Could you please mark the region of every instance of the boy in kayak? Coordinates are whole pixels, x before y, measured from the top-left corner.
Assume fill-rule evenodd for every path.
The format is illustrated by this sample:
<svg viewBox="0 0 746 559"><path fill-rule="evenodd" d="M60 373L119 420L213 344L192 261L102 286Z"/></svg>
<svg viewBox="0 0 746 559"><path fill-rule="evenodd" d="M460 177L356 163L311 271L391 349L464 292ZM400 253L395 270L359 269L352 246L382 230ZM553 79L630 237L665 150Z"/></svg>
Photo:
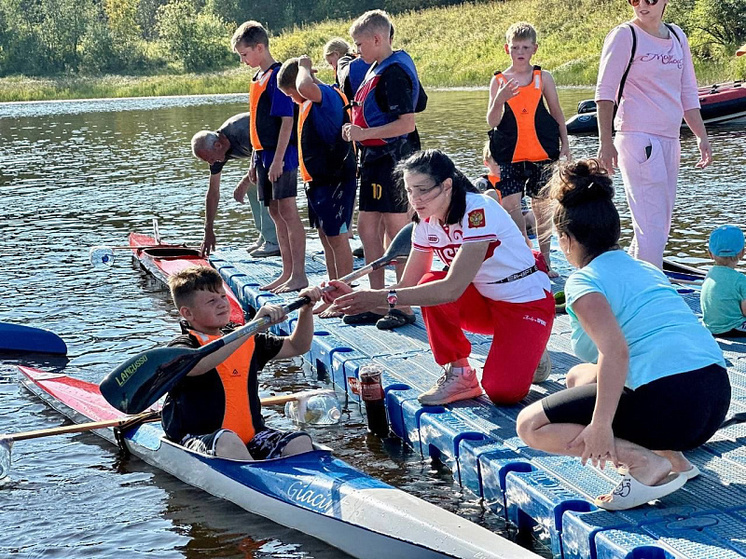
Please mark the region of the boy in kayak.
<svg viewBox="0 0 746 559"><path fill-rule="evenodd" d="M300 106L297 130L300 174L304 182L309 208L309 218L311 226L317 229L324 249L326 265L329 279L337 279L352 272L353 258L349 243L349 234L353 213L356 190L356 177L355 154L351 144L341 138L342 125L349 120L346 108L348 100L339 88L324 84L313 77L311 59L307 56L285 60L278 73L278 88ZM323 318L335 317L340 314L324 312L328 304L323 304L315 310Z"/></svg>
<svg viewBox="0 0 746 559"><path fill-rule="evenodd" d="M500 167L503 204L525 234L525 223L519 206L524 193L532 197L532 206L537 221L539 244L551 278L558 275L552 270L549 256L551 231L551 205L542 190L551 176L553 164L561 157L570 157L566 126L554 81L549 72L531 64L531 59L538 49L535 27L523 21L510 26L506 34L505 52L511 57L511 65L505 72L496 71L491 81L487 117L490 128L491 154Z"/></svg>
<svg viewBox="0 0 746 559"><path fill-rule="evenodd" d="M319 288L305 288L299 295L309 297L313 303L300 309L297 323L291 335L283 338L264 331L248 338L240 338L201 360L195 368L168 393L162 411L162 426L168 438L192 450L210 455L246 460L260 460L312 451L311 437L303 432L283 432L268 428L263 421L259 396L258 374L269 361L302 355L310 349L313 335L313 316L310 307L322 297ZM169 346L197 348L221 337L228 332L230 309L220 274L209 266L194 266L178 272L169 278L169 285L174 302L182 318L182 334L170 342ZM268 316L274 325L286 317L281 306L265 304L257 313L257 317Z"/></svg>
<svg viewBox="0 0 746 559"><path fill-rule="evenodd" d="M292 101L277 88L277 75L280 65L271 55L268 34L262 25L255 21L246 21L236 30L231 41L232 48L248 66L260 68L251 80L249 99L251 117L250 136L254 154L249 172L251 180L257 183L259 199L268 207L272 218L275 223L282 261L282 271L279 277L260 289L281 293L299 290L309 285L305 270L305 232L299 215L296 201L298 160L294 126L294 109Z"/></svg>
<svg viewBox="0 0 746 559"><path fill-rule="evenodd" d="M726 338L733 337L742 338L746 337L746 277L735 269L745 251L744 234L739 227L732 225L723 225L712 231L709 240L709 254L716 264L708 272L701 289L701 302L704 323L713 335Z"/></svg>

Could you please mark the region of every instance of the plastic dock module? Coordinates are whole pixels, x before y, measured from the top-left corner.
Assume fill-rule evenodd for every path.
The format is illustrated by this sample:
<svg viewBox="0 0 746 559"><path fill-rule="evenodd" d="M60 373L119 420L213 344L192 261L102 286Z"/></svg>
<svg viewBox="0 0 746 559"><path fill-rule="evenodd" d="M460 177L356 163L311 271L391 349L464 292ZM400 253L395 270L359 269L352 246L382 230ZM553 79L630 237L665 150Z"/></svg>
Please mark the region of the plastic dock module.
<svg viewBox="0 0 746 559"><path fill-rule="evenodd" d="M566 372L580 361L571 353L571 323L568 314L557 314L548 347L552 362L552 376L542 384L533 386L528 396L518 405L495 407L486 396L442 406L420 406L418 396L432 386L442 373L429 346L421 314L417 308L417 323L391 331L379 331L374 325L350 326L338 318L316 319L313 346L305 357L320 378L347 393L349 403L361 405L357 382L360 368L373 362L383 369L382 382L391 431L427 459L438 458L451 469L455 481L482 500L488 509L522 529L543 533L553 556L568 559L657 559L746 557L746 423L721 429L709 442L686 455L703 473L670 496L631 511L609 512L595 508L593 498L611 490L621 477L612 468L604 471L582 466L577 458L550 455L530 449L516 436L515 421L523 407L565 387ZM212 255L211 261L245 306L255 308L267 302L280 303L296 298L297 294L278 296L259 289L281 272L279 259L252 259L244 250L226 250ZM746 341L721 341L732 384L732 402L729 414L746 412ZM481 369L491 346L490 336L468 335L472 345L471 363ZM307 259L307 272L312 286L325 280L323 257L316 253ZM698 290L685 285L679 292L693 311L701 316ZM297 320L294 315L272 328L278 335L291 333ZM552 267L567 275L569 266L559 257ZM386 270L386 285L396 282L392 270ZM553 281L554 290L564 289L563 277ZM367 280L360 279L358 285L367 286Z"/></svg>

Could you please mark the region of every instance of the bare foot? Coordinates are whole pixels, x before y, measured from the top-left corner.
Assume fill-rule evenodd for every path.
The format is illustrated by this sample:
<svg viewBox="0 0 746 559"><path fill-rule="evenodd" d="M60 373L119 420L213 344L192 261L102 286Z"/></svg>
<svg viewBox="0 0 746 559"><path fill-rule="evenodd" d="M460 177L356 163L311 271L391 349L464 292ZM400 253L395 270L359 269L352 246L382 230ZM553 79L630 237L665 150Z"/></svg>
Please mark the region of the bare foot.
<svg viewBox="0 0 746 559"><path fill-rule="evenodd" d="M260 286L260 290L265 291L273 291L288 281L289 277L283 274L274 280L270 283L263 286Z"/></svg>
<svg viewBox="0 0 746 559"><path fill-rule="evenodd" d="M675 451L653 451L658 455L668 459L672 466L671 471L677 473L688 471L692 469L692 464L681 452Z"/></svg>
<svg viewBox="0 0 746 559"><path fill-rule="evenodd" d="M303 289L308 286L308 282L307 278L295 279L291 277L289 280L273 290L273 292L277 294L293 292Z"/></svg>
<svg viewBox="0 0 746 559"><path fill-rule="evenodd" d="M629 468L629 474L638 481L646 485L652 486L660 484L671 472L672 466L670 461L666 458L651 452L648 456L647 463L641 464L637 466Z"/></svg>
<svg viewBox="0 0 746 559"><path fill-rule="evenodd" d="M328 309L324 311L318 316L322 319L335 318L339 318L345 315L341 312L336 310L330 309Z"/></svg>
<svg viewBox="0 0 746 559"><path fill-rule="evenodd" d="M313 313L314 315L323 314L331 305L331 303L327 303L322 301L313 309Z"/></svg>

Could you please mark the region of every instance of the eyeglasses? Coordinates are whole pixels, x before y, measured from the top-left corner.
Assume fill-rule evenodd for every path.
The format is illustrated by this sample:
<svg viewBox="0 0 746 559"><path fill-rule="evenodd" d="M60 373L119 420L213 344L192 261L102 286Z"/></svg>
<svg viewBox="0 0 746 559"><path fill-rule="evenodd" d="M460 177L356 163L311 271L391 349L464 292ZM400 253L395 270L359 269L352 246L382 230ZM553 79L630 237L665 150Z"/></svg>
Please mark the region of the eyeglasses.
<svg viewBox="0 0 746 559"><path fill-rule="evenodd" d="M432 192L438 187L442 186L442 183L438 183L431 187L425 188L416 187L409 189L408 187L406 190L407 196L412 199L416 199L421 200L428 196Z"/></svg>
<svg viewBox="0 0 746 559"><path fill-rule="evenodd" d="M634 7L638 7L640 5L641 1L642 0L628 0L630 4ZM659 0L644 0L647 5L649 6L653 6L657 4Z"/></svg>

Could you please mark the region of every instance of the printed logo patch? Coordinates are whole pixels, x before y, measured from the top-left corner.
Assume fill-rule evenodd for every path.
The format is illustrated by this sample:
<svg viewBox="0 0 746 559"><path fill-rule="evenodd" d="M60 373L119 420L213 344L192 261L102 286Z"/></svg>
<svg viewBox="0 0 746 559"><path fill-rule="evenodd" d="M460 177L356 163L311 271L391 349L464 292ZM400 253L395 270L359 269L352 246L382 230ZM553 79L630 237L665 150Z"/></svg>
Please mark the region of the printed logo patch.
<svg viewBox="0 0 746 559"><path fill-rule="evenodd" d="M479 228L484 227L486 223L484 209L479 208L468 213L468 222L469 228Z"/></svg>
<svg viewBox="0 0 746 559"><path fill-rule="evenodd" d="M435 235L428 235L428 241L432 243L434 243L438 241L438 237Z"/></svg>

